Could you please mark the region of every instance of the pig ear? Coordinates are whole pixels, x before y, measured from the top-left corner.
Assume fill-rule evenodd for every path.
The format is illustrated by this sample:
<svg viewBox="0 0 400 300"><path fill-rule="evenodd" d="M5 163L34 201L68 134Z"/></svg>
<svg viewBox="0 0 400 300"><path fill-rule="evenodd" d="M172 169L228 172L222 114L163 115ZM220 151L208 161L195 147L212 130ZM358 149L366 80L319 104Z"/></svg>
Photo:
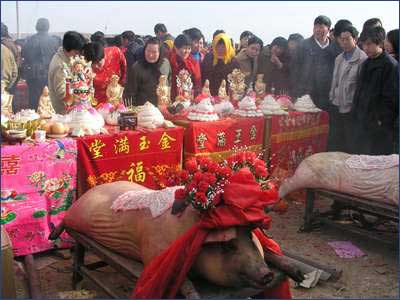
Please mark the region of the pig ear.
<svg viewBox="0 0 400 300"><path fill-rule="evenodd" d="M233 227L226 229L216 230L210 231L210 232L204 242L204 243L221 242L225 242L236 238L237 236L237 229L234 227Z"/></svg>

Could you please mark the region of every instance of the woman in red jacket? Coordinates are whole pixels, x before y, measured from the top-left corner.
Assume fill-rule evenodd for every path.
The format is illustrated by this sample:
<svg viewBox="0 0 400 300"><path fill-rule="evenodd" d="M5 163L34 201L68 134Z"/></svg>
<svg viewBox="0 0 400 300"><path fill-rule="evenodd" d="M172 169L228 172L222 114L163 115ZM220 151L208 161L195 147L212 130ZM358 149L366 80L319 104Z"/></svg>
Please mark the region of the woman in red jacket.
<svg viewBox="0 0 400 300"><path fill-rule="evenodd" d="M194 92L194 96L200 93L201 89L201 77L200 66L198 62L191 55L191 46L192 42L188 36L182 34L177 36L174 42L174 49L170 53L169 59L172 71L171 99L174 101L177 94L177 76L180 70L185 69L190 73L193 85Z"/></svg>
<svg viewBox="0 0 400 300"><path fill-rule="evenodd" d="M94 78L93 83L95 91L95 98L99 104L107 102L106 91L107 87L111 80L112 75L119 75L119 83L124 87L127 66L125 56L119 48L114 46L110 47L104 47L101 43L95 42L93 43L88 43L84 49L84 55L86 60L92 62L92 70L96 75Z"/></svg>

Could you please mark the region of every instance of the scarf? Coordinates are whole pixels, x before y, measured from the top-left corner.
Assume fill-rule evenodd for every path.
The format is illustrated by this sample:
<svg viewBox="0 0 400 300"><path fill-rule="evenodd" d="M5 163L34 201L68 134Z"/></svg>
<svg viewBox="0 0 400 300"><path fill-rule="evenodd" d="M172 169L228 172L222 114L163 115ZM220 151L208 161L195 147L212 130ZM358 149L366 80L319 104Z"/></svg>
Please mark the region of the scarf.
<svg viewBox="0 0 400 300"><path fill-rule="evenodd" d="M212 42L213 56L213 63L214 67L218 62L218 58L217 56L216 47L217 45L220 40L223 40L226 50L223 59L222 59L224 63L225 64L229 63L233 58L235 55L235 51L232 45L231 40L226 34L222 33L216 35Z"/></svg>

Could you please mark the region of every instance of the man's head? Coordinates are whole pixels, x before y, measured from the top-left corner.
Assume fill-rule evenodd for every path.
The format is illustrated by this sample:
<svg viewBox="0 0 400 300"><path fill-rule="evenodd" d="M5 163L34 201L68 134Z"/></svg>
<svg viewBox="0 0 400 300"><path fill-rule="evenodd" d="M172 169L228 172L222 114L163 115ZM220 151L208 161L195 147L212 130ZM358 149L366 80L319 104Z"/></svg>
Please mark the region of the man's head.
<svg viewBox="0 0 400 300"><path fill-rule="evenodd" d="M132 31L124 31L121 36L122 40L122 45L123 47L127 47L130 43L134 41L136 36L134 32Z"/></svg>
<svg viewBox="0 0 400 300"><path fill-rule="evenodd" d="M343 19L337 21L333 29L333 34L335 38L336 39L340 39L340 35L342 31L342 29L352 24L349 20Z"/></svg>
<svg viewBox="0 0 400 300"><path fill-rule="evenodd" d="M251 58L256 58L260 52L261 48L263 47L263 43L261 39L256 36L253 35L253 36L249 38L248 43L248 45L245 51L246 51L247 56L248 56Z"/></svg>
<svg viewBox="0 0 400 300"><path fill-rule="evenodd" d="M362 44L363 49L369 58L374 58L378 56L382 53L385 37L386 36L385 31L383 27L377 26L379 27L373 27L366 30L361 33L360 37L360 41Z"/></svg>
<svg viewBox="0 0 400 300"><path fill-rule="evenodd" d="M183 59L184 59L188 58L191 52L191 49L192 41L189 36L185 35L186 34L181 34L176 37L174 41L174 46L176 49L177 54Z"/></svg>
<svg viewBox="0 0 400 300"><path fill-rule="evenodd" d="M193 53L197 53L198 52L203 48L204 44L204 37L201 31L197 28L189 28L191 29L184 30L183 33L184 34L188 35L192 41L191 50Z"/></svg>
<svg viewBox="0 0 400 300"><path fill-rule="evenodd" d="M331 26L331 20L326 16L320 15L314 20L314 24L313 31L314 38L321 42L325 43L329 33L329 30Z"/></svg>
<svg viewBox="0 0 400 300"><path fill-rule="evenodd" d="M167 29L165 25L161 23L157 23L159 24L156 24L154 28L154 32L157 38L159 38L161 40L164 35L168 33Z"/></svg>
<svg viewBox="0 0 400 300"><path fill-rule="evenodd" d="M69 31L64 34L63 41L63 48L67 56L72 56L79 55L84 47L86 43L86 40L83 35L75 31Z"/></svg>
<svg viewBox="0 0 400 300"><path fill-rule="evenodd" d="M301 34L297 33L293 33L295 34L290 34L288 40L288 49L291 51L295 50L301 42L302 40L303 42L304 38Z"/></svg>
<svg viewBox="0 0 400 300"><path fill-rule="evenodd" d="M45 18L40 18L37 20L36 27L37 32L48 32L50 24L49 25L49 20Z"/></svg>
<svg viewBox="0 0 400 300"><path fill-rule="evenodd" d="M347 25L346 27L340 29L339 33L338 31L340 42L341 48L346 52L348 52L352 50L356 47L359 33L355 27L351 25Z"/></svg>
<svg viewBox="0 0 400 300"><path fill-rule="evenodd" d="M371 28L376 27L383 27L382 21L378 18L373 18L369 19L364 22L362 31L364 31Z"/></svg>
<svg viewBox="0 0 400 300"><path fill-rule="evenodd" d="M271 51L272 54L279 57L287 51L288 47L288 41L283 37L277 37L272 41L270 45Z"/></svg>

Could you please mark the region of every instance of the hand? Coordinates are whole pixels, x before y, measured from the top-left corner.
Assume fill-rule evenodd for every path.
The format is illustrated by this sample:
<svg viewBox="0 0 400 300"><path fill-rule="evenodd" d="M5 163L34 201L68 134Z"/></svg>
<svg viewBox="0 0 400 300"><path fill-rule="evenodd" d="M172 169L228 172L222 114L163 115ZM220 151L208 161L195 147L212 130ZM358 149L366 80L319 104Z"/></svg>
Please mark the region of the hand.
<svg viewBox="0 0 400 300"><path fill-rule="evenodd" d="M280 69L284 66L283 65L279 58L275 55L272 55L271 58L271 62L274 64Z"/></svg>

